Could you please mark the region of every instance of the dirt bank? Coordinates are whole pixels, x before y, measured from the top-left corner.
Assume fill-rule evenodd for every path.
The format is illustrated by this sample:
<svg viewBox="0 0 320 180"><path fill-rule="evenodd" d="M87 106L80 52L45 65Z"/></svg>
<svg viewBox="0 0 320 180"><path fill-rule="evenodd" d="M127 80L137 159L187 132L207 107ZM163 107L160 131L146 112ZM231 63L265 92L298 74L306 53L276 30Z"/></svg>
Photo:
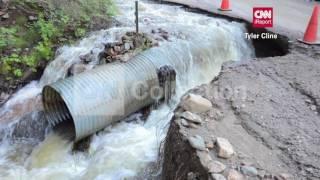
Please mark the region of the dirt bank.
<svg viewBox="0 0 320 180"><path fill-rule="evenodd" d="M297 33L288 26L286 31L282 28L274 28L275 32L285 35L276 41L254 40L253 44L258 58L239 62L230 62L223 65L220 75L210 83L193 89L189 93L198 94L210 100L213 106L210 110L204 113L195 113L201 117L202 124L191 122L180 114L185 111L182 107L176 108L176 116L172 119L165 145L164 156L163 179L287 179L320 179L320 130L320 105L320 88L319 84L320 74L320 47L301 44L296 42ZM238 16L236 17L227 13L220 13L214 10L213 16L223 17L233 21L239 21L247 24L248 32L261 33L267 29L252 29L248 17L243 20ZM221 148L217 142L217 137L226 139L232 145L234 152L231 157L222 158L218 155ZM201 9L202 4L204 8L207 1L203 3L191 6L188 10L200 13L209 13L207 9ZM189 5L189 1L181 3ZM196 139L196 143L192 141L189 139Z"/></svg>
<svg viewBox="0 0 320 180"><path fill-rule="evenodd" d="M250 178L255 179L259 177L278 179L288 173L292 175L297 179L320 179L320 140L320 116L320 88L319 83L320 73L319 48L315 47L311 48L303 45L292 44L291 54L283 57L273 57L225 64L219 76L209 84L193 89L191 93L198 94L210 100L214 106L208 112L200 114L204 123L200 125L185 126L177 116L172 120L165 147L164 179L185 179L191 172L199 179L207 179L210 175L204 164L199 163L202 159L197 153L208 153L212 159L223 162L227 167L222 173L226 176L231 168L240 171L245 164L257 169L257 173ZM231 158L226 160L217 157L217 148L207 149L207 151L200 151L191 147L188 138L198 134L206 141L213 141L212 138L221 137L228 139L235 149L236 154ZM179 107L176 112L183 111Z"/></svg>

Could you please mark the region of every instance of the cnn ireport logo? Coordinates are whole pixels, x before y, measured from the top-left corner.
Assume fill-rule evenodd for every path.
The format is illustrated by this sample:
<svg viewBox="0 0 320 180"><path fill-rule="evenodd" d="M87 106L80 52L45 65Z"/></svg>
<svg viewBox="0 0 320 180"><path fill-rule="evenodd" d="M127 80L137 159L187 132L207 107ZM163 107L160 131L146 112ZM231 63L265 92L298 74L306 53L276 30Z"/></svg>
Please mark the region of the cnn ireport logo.
<svg viewBox="0 0 320 180"><path fill-rule="evenodd" d="M273 27L273 8L271 7L255 7L257 8L253 8L253 27L260 28Z"/></svg>

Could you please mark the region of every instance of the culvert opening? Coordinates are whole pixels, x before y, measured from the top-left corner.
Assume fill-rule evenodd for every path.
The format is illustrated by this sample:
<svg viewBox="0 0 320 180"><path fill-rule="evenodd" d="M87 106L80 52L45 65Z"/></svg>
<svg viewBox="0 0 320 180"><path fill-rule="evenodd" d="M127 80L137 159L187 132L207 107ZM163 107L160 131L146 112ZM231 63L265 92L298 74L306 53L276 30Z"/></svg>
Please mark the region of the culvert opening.
<svg viewBox="0 0 320 180"><path fill-rule="evenodd" d="M66 138L72 140L75 138L75 126L70 112L66 104L60 94L53 88L49 86L45 86L43 92L42 98L44 109L46 116L46 118L49 123L53 128L54 131L60 135L61 135Z"/></svg>
<svg viewBox="0 0 320 180"><path fill-rule="evenodd" d="M264 39L262 38L252 39L252 43L255 51L256 57L260 58L267 57L284 56L289 53L289 40L286 36L274 33L264 28L253 28L251 23L246 22L246 27L249 35L250 34L259 35L259 37L268 36L276 36L276 38Z"/></svg>

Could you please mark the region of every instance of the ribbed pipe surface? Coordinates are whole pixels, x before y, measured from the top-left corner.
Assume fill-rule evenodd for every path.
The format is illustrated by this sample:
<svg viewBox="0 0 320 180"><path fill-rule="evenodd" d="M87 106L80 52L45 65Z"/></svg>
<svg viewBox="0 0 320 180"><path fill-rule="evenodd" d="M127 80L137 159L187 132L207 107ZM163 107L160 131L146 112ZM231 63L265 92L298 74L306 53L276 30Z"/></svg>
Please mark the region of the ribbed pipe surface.
<svg viewBox="0 0 320 180"><path fill-rule="evenodd" d="M143 52L126 63L117 63L105 65L79 75L60 80L52 84L45 86L43 90L43 101L44 107L49 123L54 126L64 121L72 120L75 128L75 140L77 141L102 129L114 122L118 121L139 110L153 103L155 99L152 97L152 93L159 85L159 81L157 75L157 69L165 65L173 67L178 74L186 74L192 64L194 67L193 59L199 59L198 65L204 65L205 59L212 56L208 47L204 48L198 45L191 47L190 43L183 43L178 45L173 43L171 45L153 48Z"/></svg>

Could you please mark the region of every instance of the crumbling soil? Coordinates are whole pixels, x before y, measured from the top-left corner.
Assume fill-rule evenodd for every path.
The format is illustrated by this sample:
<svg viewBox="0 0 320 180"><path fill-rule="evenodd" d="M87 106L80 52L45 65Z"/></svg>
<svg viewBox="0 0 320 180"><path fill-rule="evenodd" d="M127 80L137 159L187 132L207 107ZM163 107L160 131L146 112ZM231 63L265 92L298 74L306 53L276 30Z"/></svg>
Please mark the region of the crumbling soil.
<svg viewBox="0 0 320 180"><path fill-rule="evenodd" d="M185 127L176 118L172 119L165 147L165 157L163 179L186 179L190 173L196 174L196 179L207 179L210 175L201 164L200 170L195 148L191 148L186 138L195 135L200 135L206 140L213 137L223 137L228 139L234 147L237 155L227 160L218 158L216 154L216 147L207 151L213 159L223 162L228 167L223 173L226 177L230 169L240 170L243 165L248 164L258 169L258 174L247 179L285 179L285 174L290 174L296 179L320 179L320 130L320 88L319 84L320 74L319 47L314 47L293 43L290 54L286 56L251 60L242 62L230 62L223 65L220 75L210 83L196 88L190 91L195 94L199 94L213 102L213 107L209 112L200 114L205 123L200 126ZM181 111L180 107L176 111Z"/></svg>
<svg viewBox="0 0 320 180"><path fill-rule="evenodd" d="M219 76L210 83L193 89L187 92L201 95L210 100L214 107L206 113L199 114L204 122L200 125L190 124L186 127L177 114L171 121L164 149L164 159L162 179L210 179L212 175L204 165L200 163L203 156L199 156L199 153L210 155L208 157L221 162L226 165L226 169L221 173L227 180L230 171L235 170L243 175L245 179L275 179L279 180L288 179L320 179L320 130L319 108L320 94L319 80L320 76L320 47L306 45L292 40L295 36L289 32L279 31L287 36L278 34L278 40L253 40L253 44L257 58L240 62L231 62L225 63ZM213 141L217 137L222 137L228 139L237 153L231 159L222 159L217 156L217 147L207 147L206 152L192 147L187 138L199 134L206 142ZM187 10L228 19L228 20L246 23L249 33L258 33L269 32L265 29L255 29L251 28L250 22L237 18L219 14L214 14L195 8L184 6ZM242 166L249 166L257 170L257 174L249 176L242 171ZM183 109L179 106L175 111L178 115Z"/></svg>

